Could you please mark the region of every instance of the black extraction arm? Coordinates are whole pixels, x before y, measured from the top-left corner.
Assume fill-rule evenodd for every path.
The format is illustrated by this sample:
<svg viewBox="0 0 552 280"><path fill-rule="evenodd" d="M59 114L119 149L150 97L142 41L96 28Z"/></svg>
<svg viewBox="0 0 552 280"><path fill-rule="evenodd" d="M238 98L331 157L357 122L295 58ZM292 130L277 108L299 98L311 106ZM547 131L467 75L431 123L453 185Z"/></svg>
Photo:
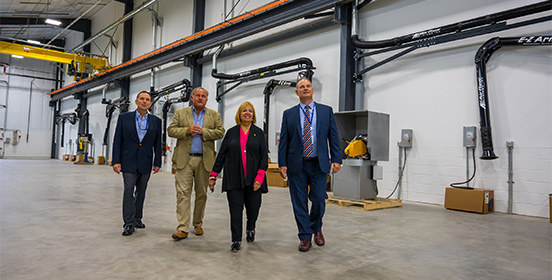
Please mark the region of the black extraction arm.
<svg viewBox="0 0 552 280"><path fill-rule="evenodd" d="M157 101L163 96L167 95L179 90L185 91L188 95L191 90L191 82L187 79L183 79L165 87L152 93L151 92L152 98L152 103L153 105Z"/></svg>
<svg viewBox="0 0 552 280"><path fill-rule="evenodd" d="M251 70L233 74L218 73L216 67L216 62L212 63L215 67L212 70L212 77L220 79L217 83L217 94L216 98L217 102L220 102L223 96L244 82L248 82L253 80L270 77L287 73L298 71L300 71L299 76L312 80L312 76L314 75L313 69L315 69L312 62L309 58L302 57L299 58L279 63ZM236 83L235 85L226 90L222 91L222 86L229 83ZM292 67L293 66L298 66L295 68L289 69L278 72L276 70ZM216 60L214 56L214 62ZM225 82L222 80L228 80Z"/></svg>
<svg viewBox="0 0 552 280"><path fill-rule="evenodd" d="M483 149L482 159L490 160L498 158L494 153L492 138L492 133L490 119L490 115L488 99L488 91L486 73L486 63L494 52L504 46L533 46L552 45L552 38L551 34L546 36L528 36L504 38L496 37L489 40L482 45L477 52L474 61L476 65L477 84L478 94L478 100L480 116L480 121L481 137Z"/></svg>
<svg viewBox="0 0 552 280"><path fill-rule="evenodd" d="M75 125L78 119L77 114L75 113L67 113L58 116L58 121L61 121L62 123L61 143L60 147L64 147L64 143L63 143L65 131L65 122L68 121L73 125Z"/></svg>
<svg viewBox="0 0 552 280"><path fill-rule="evenodd" d="M264 96L264 111L263 128L265 136L265 140L268 146L268 138L269 122L268 124L269 119L270 97L274 91L277 86L283 86L294 87L296 86L296 82L287 81L283 80L277 80L271 79L266 85L263 92Z"/></svg>
<svg viewBox="0 0 552 280"><path fill-rule="evenodd" d="M120 109L121 112L125 112L128 108L130 102L126 96L112 100L108 100L104 99L100 102L103 104L107 104L106 109L107 125L104 133L103 142L102 144L106 146L108 145L109 131L113 113L116 109Z"/></svg>
<svg viewBox="0 0 552 280"><path fill-rule="evenodd" d="M395 46L405 43L446 34L453 33L468 29L485 25L493 24L497 22L524 16L546 11L551 10L552 8L552 1L548 0L529 5L516 8L463 21L438 27L385 40L371 41L364 41L359 38L357 33L351 36L352 43L355 47L363 49L374 49Z"/></svg>
<svg viewBox="0 0 552 280"><path fill-rule="evenodd" d="M164 102L162 110L163 114L162 118L163 124L162 146L163 156L167 155L166 154L166 150L167 128L167 115L171 105L177 103L188 102L190 99L190 94L192 90L192 88L189 84L184 91L182 91L181 95L178 97L168 99Z"/></svg>
<svg viewBox="0 0 552 280"><path fill-rule="evenodd" d="M312 61L308 58L302 57L299 58L280 63L275 64L267 66L234 74L218 73L216 68L212 69L212 74L211 72L212 77L224 80L237 80L247 78L258 74L262 74L268 72L293 66L297 66L301 69L308 69L306 70L314 69Z"/></svg>

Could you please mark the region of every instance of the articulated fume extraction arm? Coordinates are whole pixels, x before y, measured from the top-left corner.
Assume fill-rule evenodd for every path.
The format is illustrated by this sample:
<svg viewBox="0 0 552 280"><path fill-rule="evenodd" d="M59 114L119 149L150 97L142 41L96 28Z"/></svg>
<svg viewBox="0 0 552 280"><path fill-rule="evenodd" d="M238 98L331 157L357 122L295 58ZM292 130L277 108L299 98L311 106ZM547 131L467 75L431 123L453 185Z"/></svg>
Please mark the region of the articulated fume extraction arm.
<svg viewBox="0 0 552 280"><path fill-rule="evenodd" d="M64 143L63 143L65 131L65 125L66 121L68 121L73 125L75 125L78 119L78 118L76 113L65 113L67 114L62 114L57 117L59 122L60 121L62 122L61 145L59 146L64 147Z"/></svg>
<svg viewBox="0 0 552 280"><path fill-rule="evenodd" d="M360 39L355 29L351 37L352 43L355 47L363 49L372 49L390 47L400 45L404 43L415 41L446 34L453 33L481 26L493 24L502 21L550 10L552 9L552 1L548 0L529 5L500 12L479 17L468 20L442 26L389 39L374 41L364 41Z"/></svg>
<svg viewBox="0 0 552 280"><path fill-rule="evenodd" d="M538 36L527 36L504 38L496 37L489 40L482 45L477 52L474 60L476 67L478 97L478 101L480 116L481 139L483 148L481 159L491 160L499 157L494 154L492 138L492 133L490 119L490 115L488 97L488 92L486 72L486 63L494 52L504 46L540 46L547 45L552 46L552 35L543 36L536 35Z"/></svg>
<svg viewBox="0 0 552 280"><path fill-rule="evenodd" d="M170 94L179 90L181 91L181 95L177 97L168 99L164 102L162 110L163 131L162 136L162 146L163 156L167 155L166 154L167 124L168 111L169 111L172 104L185 102L189 101L192 88L191 82L187 78L177 82L163 88L153 93L152 96L154 103L158 100L163 96Z"/></svg>
<svg viewBox="0 0 552 280"><path fill-rule="evenodd" d="M268 145L268 141L269 121L270 97L278 85L279 86L295 87L296 86L296 82L281 80L277 80L271 79L266 85L263 92L264 98L264 109L263 128L265 136L265 140Z"/></svg>
<svg viewBox="0 0 552 280"><path fill-rule="evenodd" d="M311 59L303 57L275 64L233 74L219 73L217 69L217 64L216 60L222 50L221 46L213 56L213 62L212 77L220 79L217 83L217 92L216 101L220 102L223 96L243 83L255 80L297 71L301 71L300 76L311 80L314 73L313 70L315 69ZM222 92L223 86L232 83L236 83L235 85L223 91ZM286 69L284 68L289 68L295 66L297 68ZM283 70L278 72L275 70Z"/></svg>

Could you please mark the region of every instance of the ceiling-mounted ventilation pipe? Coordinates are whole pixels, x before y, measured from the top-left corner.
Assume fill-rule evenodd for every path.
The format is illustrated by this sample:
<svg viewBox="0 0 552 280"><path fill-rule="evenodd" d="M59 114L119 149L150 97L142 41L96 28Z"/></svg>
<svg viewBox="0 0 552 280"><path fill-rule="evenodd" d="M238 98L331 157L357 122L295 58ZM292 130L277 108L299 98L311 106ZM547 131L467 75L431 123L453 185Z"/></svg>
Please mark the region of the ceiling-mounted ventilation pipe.
<svg viewBox="0 0 552 280"><path fill-rule="evenodd" d="M94 35L82 43L70 50L70 52L74 52L80 49L89 44L93 41L99 37L103 35L118 25L132 18L137 14L143 10L147 8L159 0L149 0L151 1L144 2L137 8L130 12L125 15L98 33Z"/></svg>
<svg viewBox="0 0 552 280"><path fill-rule="evenodd" d="M494 153L492 138L492 134L488 98L488 91L486 75L486 63L494 52L504 46L531 46L552 45L552 36L548 35L549 36L529 36L504 38L496 37L489 40L480 47L477 52L475 58L477 80L478 98L480 117L480 121L481 137L483 149L483 155L479 158L486 160L490 160L498 158Z"/></svg>
<svg viewBox="0 0 552 280"><path fill-rule="evenodd" d="M552 1L544 1L538 3L504 11L464 21L451 24L414 33L385 40L373 41L364 41L358 38L360 37L353 30L351 38L353 45L358 48L365 49L371 49L388 47L400 45L407 42L417 41L422 39L460 31L489 24L493 24L497 22L537 13L550 10L552 9Z"/></svg>

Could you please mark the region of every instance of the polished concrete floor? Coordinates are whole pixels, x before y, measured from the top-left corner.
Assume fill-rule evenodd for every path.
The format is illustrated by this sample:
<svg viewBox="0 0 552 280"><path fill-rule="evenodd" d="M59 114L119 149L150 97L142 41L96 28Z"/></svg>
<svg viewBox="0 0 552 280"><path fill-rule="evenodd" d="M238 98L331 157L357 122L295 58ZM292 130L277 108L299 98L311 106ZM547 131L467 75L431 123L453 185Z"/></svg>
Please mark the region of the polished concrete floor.
<svg viewBox="0 0 552 280"><path fill-rule="evenodd" d="M552 279L551 225L547 219L497 213L484 215L446 210L442 206L406 203L400 208L371 211L328 205L323 228L326 238L326 246L315 246L307 253L297 252L298 238L287 189L274 187L264 196L255 243L245 245L238 253L230 253L229 215L225 196L219 189L209 194L203 236L192 235L187 239L176 242L171 239L176 223L174 177L167 173L152 175L147 193L144 222L147 227L128 237L121 236L122 223L121 215L122 179L106 166L79 166L59 160L18 160L0 159L0 279L255 279L548 279Z"/></svg>

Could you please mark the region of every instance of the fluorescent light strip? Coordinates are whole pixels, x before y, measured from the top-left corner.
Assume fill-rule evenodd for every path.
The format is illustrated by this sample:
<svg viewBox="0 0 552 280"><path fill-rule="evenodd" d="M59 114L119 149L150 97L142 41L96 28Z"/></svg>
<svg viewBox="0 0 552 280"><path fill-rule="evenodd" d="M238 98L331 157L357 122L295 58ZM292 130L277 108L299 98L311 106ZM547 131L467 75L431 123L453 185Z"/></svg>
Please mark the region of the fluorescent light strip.
<svg viewBox="0 0 552 280"><path fill-rule="evenodd" d="M62 22L56 20L50 19L46 19L45 23L54 25L58 26L62 24Z"/></svg>
<svg viewBox="0 0 552 280"><path fill-rule="evenodd" d="M24 57L19 55L12 54L11 57L21 59L25 58Z"/></svg>
<svg viewBox="0 0 552 280"><path fill-rule="evenodd" d="M34 40L27 40L28 43L39 45L42 45L42 43L38 41Z"/></svg>

